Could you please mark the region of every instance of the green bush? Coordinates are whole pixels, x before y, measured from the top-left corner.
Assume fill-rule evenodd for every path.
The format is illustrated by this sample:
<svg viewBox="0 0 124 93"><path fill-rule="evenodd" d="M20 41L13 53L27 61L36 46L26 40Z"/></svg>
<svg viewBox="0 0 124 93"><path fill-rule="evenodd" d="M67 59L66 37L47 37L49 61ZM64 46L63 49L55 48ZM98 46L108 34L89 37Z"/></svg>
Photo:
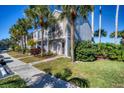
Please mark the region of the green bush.
<svg viewBox="0 0 124 93"><path fill-rule="evenodd" d="M92 61L96 60L95 53L96 55L96 45L93 44L89 41L85 41L81 42L78 42L75 47L75 59L79 61Z"/></svg>
<svg viewBox="0 0 124 93"><path fill-rule="evenodd" d="M28 40L27 44L32 47L35 45L36 45L36 41L32 40L34 39L29 39L31 40Z"/></svg>
<svg viewBox="0 0 124 93"><path fill-rule="evenodd" d="M116 60L120 61L124 61L124 47L121 45L117 45L110 43L104 43L98 44L94 44L89 41L85 41L81 42L78 42L75 47L75 59L79 61L85 61L83 62L87 61L85 62L89 61L93 61L100 58L105 59Z"/></svg>
<svg viewBox="0 0 124 93"><path fill-rule="evenodd" d="M43 57L55 56L56 54L51 52L50 50L49 52L43 53Z"/></svg>
<svg viewBox="0 0 124 93"><path fill-rule="evenodd" d="M101 43L98 51L97 53L97 57L99 52L102 54L99 54L105 58L107 58L113 60L123 61L123 56L122 58L123 54L123 49L121 48L124 48L120 45L116 45L111 43L102 43L102 45Z"/></svg>
<svg viewBox="0 0 124 93"><path fill-rule="evenodd" d="M20 52L22 50L21 47L21 46L16 45L15 47L15 51L18 52Z"/></svg>

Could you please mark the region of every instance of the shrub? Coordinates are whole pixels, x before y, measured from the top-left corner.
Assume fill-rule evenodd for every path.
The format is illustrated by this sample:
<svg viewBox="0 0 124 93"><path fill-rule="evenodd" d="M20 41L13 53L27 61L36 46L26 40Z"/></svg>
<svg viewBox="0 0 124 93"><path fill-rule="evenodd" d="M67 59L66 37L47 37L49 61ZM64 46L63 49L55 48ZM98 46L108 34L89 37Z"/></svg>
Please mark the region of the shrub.
<svg viewBox="0 0 124 93"><path fill-rule="evenodd" d="M79 42L76 44L75 51L75 59L79 61L92 61L96 60L95 53L96 55L96 45L93 44L89 41L82 41L84 42Z"/></svg>
<svg viewBox="0 0 124 93"><path fill-rule="evenodd" d="M28 40L27 44L32 47L36 44L36 40L35 42L33 39L29 39L31 40Z"/></svg>
<svg viewBox="0 0 124 93"><path fill-rule="evenodd" d="M107 58L113 60L123 61L122 54L123 54L123 50L121 45L117 45L110 43L104 43L100 44L100 47L97 53L97 57L98 57L99 53L98 55L99 52L100 54L103 58Z"/></svg>
<svg viewBox="0 0 124 93"><path fill-rule="evenodd" d="M124 61L124 46L120 45L116 45L111 43L106 43L94 44L89 41L84 41L82 42L78 42L75 47L75 59L79 61L85 61L83 62L88 61L93 61L97 59L108 59L113 60Z"/></svg>
<svg viewBox="0 0 124 93"><path fill-rule="evenodd" d="M41 53L41 49L39 48L32 48L30 51L31 55L35 55L33 56L37 55Z"/></svg>
<svg viewBox="0 0 124 93"><path fill-rule="evenodd" d="M18 52L20 52L22 50L21 47L21 46L16 45L15 47L15 51Z"/></svg>
<svg viewBox="0 0 124 93"><path fill-rule="evenodd" d="M49 51L50 52L44 53L43 54L44 57L54 56L57 55L53 53Z"/></svg>
<svg viewBox="0 0 124 93"><path fill-rule="evenodd" d="M10 46L12 50L12 51L16 51L15 50L16 45L12 45Z"/></svg>

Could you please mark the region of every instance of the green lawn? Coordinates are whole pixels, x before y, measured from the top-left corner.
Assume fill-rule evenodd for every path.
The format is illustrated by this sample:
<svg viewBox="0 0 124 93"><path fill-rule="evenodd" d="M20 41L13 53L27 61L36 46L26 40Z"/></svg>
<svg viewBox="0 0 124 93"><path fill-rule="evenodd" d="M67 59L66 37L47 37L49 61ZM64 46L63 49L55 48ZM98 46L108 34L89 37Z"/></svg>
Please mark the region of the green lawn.
<svg viewBox="0 0 124 93"><path fill-rule="evenodd" d="M37 55L39 56L32 56L34 55L30 56L27 54L23 54L18 52L10 51L12 52L8 52L8 54L15 58L21 58L18 60L20 60L26 63L30 63L38 61L42 61L43 60L51 57L55 57L55 55L45 56ZM23 57L24 57L24 58L23 59Z"/></svg>
<svg viewBox="0 0 124 93"><path fill-rule="evenodd" d="M5 79L0 80L0 88L26 88L26 84L24 80L21 79L18 75L14 75L14 76L9 77Z"/></svg>
<svg viewBox="0 0 124 93"><path fill-rule="evenodd" d="M30 57L19 59L22 61L26 63L30 63L43 60L44 58L40 56L35 57L33 56L31 57Z"/></svg>
<svg viewBox="0 0 124 93"><path fill-rule="evenodd" d="M17 58L29 56L28 54L24 54L17 52L11 51L7 53L13 57Z"/></svg>
<svg viewBox="0 0 124 93"><path fill-rule="evenodd" d="M41 63L34 66L41 70L50 69L51 69L52 74L54 74L62 72L64 68L69 68L72 72L72 76L68 78L78 77L83 79L88 80L90 87L103 87L101 88L110 87L108 88L113 87L124 87L124 63L122 62L118 62L114 61L104 60L93 62L86 62L76 63L72 63L71 64L70 59L64 58L60 58L51 62L43 63Z"/></svg>

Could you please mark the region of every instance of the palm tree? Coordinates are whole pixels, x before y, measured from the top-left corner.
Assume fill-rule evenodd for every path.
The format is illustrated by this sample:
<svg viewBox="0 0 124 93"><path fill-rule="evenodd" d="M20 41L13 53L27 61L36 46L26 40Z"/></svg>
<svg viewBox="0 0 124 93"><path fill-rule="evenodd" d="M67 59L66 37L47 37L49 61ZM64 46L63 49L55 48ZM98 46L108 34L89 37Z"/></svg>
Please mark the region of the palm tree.
<svg viewBox="0 0 124 93"><path fill-rule="evenodd" d="M102 37L106 37L107 35L107 31L106 31L103 29L101 29L101 31L100 35L101 33L100 38ZM94 32L94 37L99 37L99 29Z"/></svg>
<svg viewBox="0 0 124 93"><path fill-rule="evenodd" d="M11 39L14 43L14 46L16 44L20 45L21 43L21 48L24 49L24 44L22 36L22 28L19 24L15 24L9 29L9 33L11 34Z"/></svg>
<svg viewBox="0 0 124 93"><path fill-rule="evenodd" d="M115 45L117 43L117 39L118 35L117 36L118 30L118 19L119 9L119 5L117 5L116 9L116 13L115 26Z"/></svg>
<svg viewBox="0 0 124 93"><path fill-rule="evenodd" d="M31 24L28 24L31 22L29 20L25 18L20 18L22 19L18 19L17 23L18 25L18 29L20 33L20 34L22 37L22 42L24 43L24 47L23 48L24 52L23 52L24 54L27 46L26 40L28 40L26 38L28 34L28 30L31 29Z"/></svg>
<svg viewBox="0 0 124 93"><path fill-rule="evenodd" d="M35 29L38 29L36 28L40 26L41 28L41 33L42 31L41 38L41 54L42 56L44 52L43 48L44 50L44 43L43 45L44 39L44 30L48 28L49 26L55 22L55 20L50 11L48 6L44 5L40 6L41 5L37 6L30 6L28 10L25 11L26 14L29 19L31 19Z"/></svg>
<svg viewBox="0 0 124 93"><path fill-rule="evenodd" d="M101 25L101 20L102 12L102 8L100 4L99 13L100 11L99 18L99 43L101 43L101 28L102 30Z"/></svg>
<svg viewBox="0 0 124 93"><path fill-rule="evenodd" d="M92 11L92 6L88 5L83 5L79 6L79 11L84 20L87 20L88 13L91 11Z"/></svg>
<svg viewBox="0 0 124 93"><path fill-rule="evenodd" d="M74 5L63 5L62 7L62 11L63 11L60 16L59 19L64 20L62 19L67 18L70 22L71 34L70 32L71 36L71 41L70 39L71 43L70 41L71 45L71 54L72 62L74 62L75 61L74 56L74 39L75 41L74 36L74 28L75 26L74 25L75 17L76 19L78 7Z"/></svg>
<svg viewBox="0 0 124 93"><path fill-rule="evenodd" d="M11 40L12 38L15 43L19 42L21 36L20 35L17 28L19 27L17 26L19 25L15 24L9 29L10 36L11 34Z"/></svg>
<svg viewBox="0 0 124 93"><path fill-rule="evenodd" d="M28 7L24 12L27 18L29 19L32 26L36 31L38 27L38 17L34 10L34 7L30 6L29 5L29 9Z"/></svg>
<svg viewBox="0 0 124 93"><path fill-rule="evenodd" d="M91 9L91 16L92 20L91 18L92 22L91 20L92 24L91 28L92 30L92 40L94 37L94 6L92 4Z"/></svg>
<svg viewBox="0 0 124 93"><path fill-rule="evenodd" d="M120 31L118 31L118 36L116 37L120 38L121 38L121 39L120 43L124 45L124 30ZM115 31L110 34L110 38L115 38Z"/></svg>

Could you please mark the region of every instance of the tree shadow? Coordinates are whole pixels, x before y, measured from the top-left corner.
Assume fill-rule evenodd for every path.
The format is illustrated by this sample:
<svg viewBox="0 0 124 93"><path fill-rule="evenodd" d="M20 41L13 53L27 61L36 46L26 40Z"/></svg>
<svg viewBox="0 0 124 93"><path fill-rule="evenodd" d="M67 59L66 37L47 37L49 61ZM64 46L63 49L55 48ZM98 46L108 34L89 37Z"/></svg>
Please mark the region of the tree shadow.
<svg viewBox="0 0 124 93"><path fill-rule="evenodd" d="M65 67L61 73L56 73L55 76L56 77L61 79L67 81L70 76L72 75L72 71L70 69L66 68Z"/></svg>
<svg viewBox="0 0 124 93"><path fill-rule="evenodd" d="M87 79L83 78L73 77L75 78L68 79L71 75L72 77L72 71L70 69L66 68L60 73L56 73L55 76L57 78L59 78L68 82L75 85L76 86L83 88L89 88L90 87L90 83Z"/></svg>
<svg viewBox="0 0 124 93"><path fill-rule="evenodd" d="M39 76L39 78L37 78L37 80L29 87L32 88L65 88L74 87L74 85L72 85L67 82L57 78L51 75L47 74L40 73L42 74L38 74L33 77L35 77Z"/></svg>
<svg viewBox="0 0 124 93"><path fill-rule="evenodd" d="M77 87L86 88L90 87L89 82L89 81L83 78L73 77L75 78L67 79L70 78L72 75L72 71L68 68L64 68L63 71L59 72L61 73L56 73L53 77L52 75L51 68L45 68L44 71L48 74L43 73L39 74L33 76L32 78L36 78L35 82L30 86L28 87L35 88L73 88Z"/></svg>
<svg viewBox="0 0 124 93"><path fill-rule="evenodd" d="M4 59L11 59L11 57L4 57Z"/></svg>
<svg viewBox="0 0 124 93"><path fill-rule="evenodd" d="M4 60L4 62L8 63L13 62L13 60Z"/></svg>
<svg viewBox="0 0 124 93"><path fill-rule="evenodd" d="M4 62L9 63L14 61L10 58L12 57L4 57Z"/></svg>
<svg viewBox="0 0 124 93"><path fill-rule="evenodd" d="M90 83L87 79L75 77L70 79L67 81L75 85L76 86L78 86L82 88L89 88L90 87Z"/></svg>
<svg viewBox="0 0 124 93"><path fill-rule="evenodd" d="M42 70L44 71L48 74L52 75L51 68L46 68Z"/></svg>

